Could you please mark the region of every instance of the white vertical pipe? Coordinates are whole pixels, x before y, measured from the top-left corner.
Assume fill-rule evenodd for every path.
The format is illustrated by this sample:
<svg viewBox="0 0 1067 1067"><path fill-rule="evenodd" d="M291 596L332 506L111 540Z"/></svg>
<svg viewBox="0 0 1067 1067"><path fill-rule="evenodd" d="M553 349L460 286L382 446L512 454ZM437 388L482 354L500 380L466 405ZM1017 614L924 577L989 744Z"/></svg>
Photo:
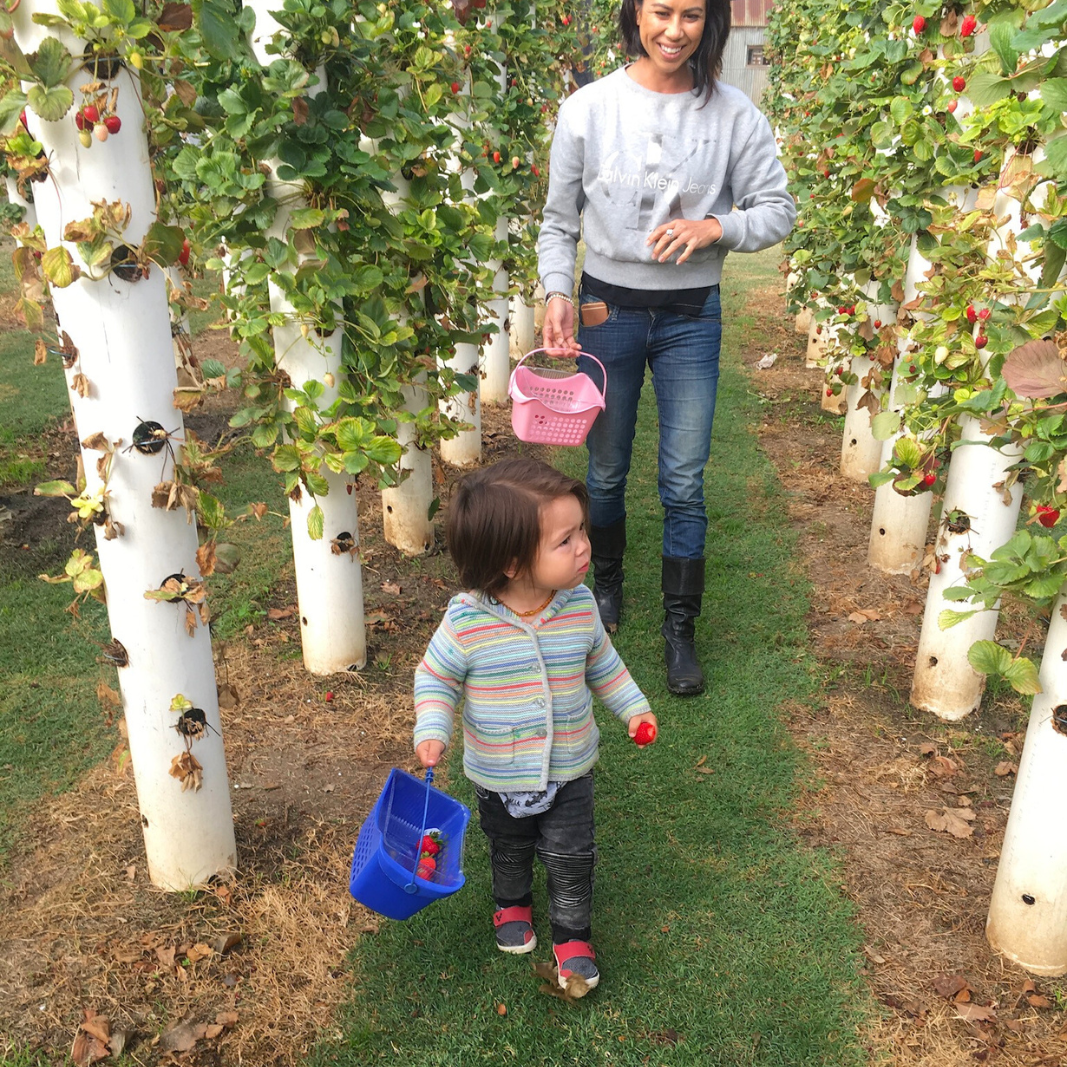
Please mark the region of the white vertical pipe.
<svg viewBox="0 0 1067 1067"><path fill-rule="evenodd" d="M1023 489L1018 482L1007 492L994 486L1006 479L1008 468L1018 460L1022 449L1016 446L998 450L989 445L990 437L983 433L980 421L970 416L960 418L961 438L953 453L946 484L942 516L957 513L966 517L966 529L955 533L942 518L934 546L939 565L930 578L910 698L911 705L950 721L959 720L979 707L986 677L974 671L966 657L973 642L993 639L999 610L980 611L970 618L942 631L938 623L942 611L967 609L969 605L944 599L945 589L966 583L965 555L970 551L985 559L1010 539L1017 525Z"/></svg>
<svg viewBox="0 0 1067 1067"><path fill-rule="evenodd" d="M517 360L531 351L535 346L535 311L533 305L527 304L520 291L511 298L510 307L510 354L512 358Z"/></svg>
<svg viewBox="0 0 1067 1067"><path fill-rule="evenodd" d="M99 433L116 447L107 489L111 516L124 527L123 535L107 541L96 526L100 571L104 574L110 632L126 649L129 663L118 671L150 880L166 890L186 890L236 866L236 849L209 631L202 621L186 632L186 606L145 599L173 574L198 575L196 529L183 512L152 507L153 486L173 476L172 454L166 449L152 456L126 450L140 421L156 421L180 443L183 422L173 403L176 381L163 270L153 265L147 277L131 283L112 276L95 282L85 274L70 286L51 290L59 328L69 335L77 353L66 374L80 439ZM94 201L125 202L131 209L131 222L122 237L132 247L138 247L157 214L138 80L124 67L110 83L118 87L117 113L122 121L122 133L84 149L79 142L74 109L57 122L34 120L34 132L50 159L50 178L34 189L38 219L50 248L66 245L75 263L84 267L76 246L61 239L67 223L92 216ZM206 732L188 746L202 768L202 788L182 790L180 781L169 774L173 760L187 747L175 728L179 716L169 706L179 693L204 713ZM58 13L54 3L23 3L14 17L18 46L26 53L35 52L45 36L60 32L31 22L35 13ZM99 451L82 448L88 494L100 488ZM79 70L68 82L78 104L89 75ZM63 31L62 40L72 54L80 54L85 44ZM76 374L88 381L87 397L72 388Z"/></svg>
<svg viewBox="0 0 1067 1067"><path fill-rule="evenodd" d="M325 675L364 667L367 655L361 568L358 555L358 501L346 477L332 473L324 464L318 472L325 477L330 492L317 499L305 487L298 497L290 496L290 515L304 666L312 674ZM343 372L341 358L342 330L320 337L315 328L319 324L303 322L272 277L268 281L271 311L285 315L285 322L273 328L276 362L299 390L310 379L322 383L335 382ZM292 209L305 206L302 182L285 182L276 176L277 161L269 161L268 187L279 206L268 235L285 242ZM265 49L276 33L286 33L269 12L273 0L250 0L257 17L251 45L259 61L266 67L274 59ZM308 518L317 503L324 516L324 534L319 540L311 537ZM336 385L326 384L317 404L325 411L338 397ZM326 71L318 70L319 84L308 89L310 97L322 92ZM339 543L352 546L352 551L335 551Z"/></svg>
<svg viewBox="0 0 1067 1067"><path fill-rule="evenodd" d="M17 175L9 173L5 177L8 201L23 208L24 213L22 221L26 223L32 230L37 224L36 212L34 206L18 189Z"/></svg>
<svg viewBox="0 0 1067 1067"><path fill-rule="evenodd" d="M1063 831L1063 814L1067 809L1067 734L1067 666L1061 654L1067 646L1067 597L1062 590L1053 607L1039 675L1042 692L1034 697L991 900L985 933L992 947L1033 974L1055 976L1067 973L1067 852Z"/></svg>
<svg viewBox="0 0 1067 1067"><path fill-rule="evenodd" d="M461 467L471 466L479 461L481 454L481 409L478 390L467 393L461 393L440 402L440 409L444 414L470 425L470 429L460 431L456 437L441 442L440 449L442 459L451 465ZM455 353L448 356L440 355L438 360L446 367L457 373L479 375L479 351L477 346L467 343L460 343L455 346Z"/></svg>

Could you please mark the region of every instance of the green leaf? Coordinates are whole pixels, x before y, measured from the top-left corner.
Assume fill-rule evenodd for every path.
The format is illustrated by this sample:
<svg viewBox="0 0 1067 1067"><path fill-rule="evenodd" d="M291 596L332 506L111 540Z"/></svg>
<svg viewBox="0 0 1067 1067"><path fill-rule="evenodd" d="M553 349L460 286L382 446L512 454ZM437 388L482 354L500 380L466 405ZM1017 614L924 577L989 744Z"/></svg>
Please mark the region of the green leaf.
<svg viewBox="0 0 1067 1067"><path fill-rule="evenodd" d="M53 122L58 121L64 117L70 109L74 99L73 92L68 86L61 85L48 88L38 85L32 85L27 94L27 105L44 120Z"/></svg>
<svg viewBox="0 0 1067 1067"><path fill-rule="evenodd" d="M69 251L65 246L60 245L49 249L44 254L41 261L42 271L51 284L58 288L65 288L74 282L80 275L80 269L74 263Z"/></svg>
<svg viewBox="0 0 1067 1067"><path fill-rule="evenodd" d="M1050 138L1046 145L1046 158L1045 162L1054 177L1061 179L1067 178L1067 135Z"/></svg>
<svg viewBox="0 0 1067 1067"><path fill-rule="evenodd" d="M1067 78L1050 78L1040 84L1040 95L1045 104L1054 111L1061 112L1067 111Z"/></svg>
<svg viewBox="0 0 1067 1067"><path fill-rule="evenodd" d="M1014 25L1006 20L998 20L990 25L989 32L990 46L1000 59L1002 72L1006 77L1015 73L1018 63L1019 54L1013 46L1012 40L1016 32Z"/></svg>
<svg viewBox="0 0 1067 1067"><path fill-rule="evenodd" d="M233 16L233 10L229 5L211 0L193 0L194 15L206 49L216 60L231 60L239 51L239 40L238 27Z"/></svg>
<svg viewBox="0 0 1067 1067"><path fill-rule="evenodd" d="M306 207L297 209L292 211L289 220L291 228L299 230L321 227L325 221L325 213L322 209Z"/></svg>
<svg viewBox="0 0 1067 1067"><path fill-rule="evenodd" d="M1032 661L1024 657L1020 657L1012 662L1009 667L1002 672L1004 677L1018 693L1026 695L1034 695L1042 692L1037 668Z"/></svg>
<svg viewBox="0 0 1067 1067"><path fill-rule="evenodd" d="M875 439L882 441L889 440L900 429L901 417L898 412L884 411L875 415L871 422L871 432Z"/></svg>
<svg viewBox="0 0 1067 1067"><path fill-rule="evenodd" d="M74 64L73 58L57 37L47 36L41 43L39 50L28 57L29 65L36 81L45 89L60 87L67 79ZM68 90L73 101L73 92Z"/></svg>
<svg viewBox="0 0 1067 1067"><path fill-rule="evenodd" d="M19 121L21 111L25 108L27 101L25 94L12 88L0 98L0 135L7 136L14 132Z"/></svg>
<svg viewBox="0 0 1067 1067"><path fill-rule="evenodd" d="M894 452L901 462L913 470L917 469L922 464L923 454L921 449L917 443L909 438L901 437L894 446Z"/></svg>
<svg viewBox="0 0 1067 1067"><path fill-rule="evenodd" d="M276 447L272 457L272 466L279 472L286 472L300 469L302 462L302 457L300 452L294 445L287 444Z"/></svg>
<svg viewBox="0 0 1067 1067"><path fill-rule="evenodd" d="M974 670L981 674L990 675L1003 675L1012 663L1012 656L1007 649L993 641L977 641L972 645L967 654L968 661Z"/></svg>
<svg viewBox="0 0 1067 1067"><path fill-rule="evenodd" d="M946 630L972 617L978 613L977 609L966 611L957 611L950 609L945 609L938 615L938 625L940 630Z"/></svg>
<svg viewBox="0 0 1067 1067"><path fill-rule="evenodd" d="M979 71L967 80L966 94L977 107L985 107L1004 99L1012 93L1013 87L1011 80L990 72Z"/></svg>
<svg viewBox="0 0 1067 1067"><path fill-rule="evenodd" d="M324 514L321 507L316 504L308 514L307 525L309 537L313 540L321 540L324 534Z"/></svg>
<svg viewBox="0 0 1067 1067"><path fill-rule="evenodd" d="M206 359L201 362L201 371L205 379L215 379L225 377L227 373L227 368L221 361L214 359Z"/></svg>
<svg viewBox="0 0 1067 1067"><path fill-rule="evenodd" d="M70 482L62 480L56 480L44 483L35 487L33 495L48 497L59 497L74 496L77 494L77 490Z"/></svg>
<svg viewBox="0 0 1067 1067"><path fill-rule="evenodd" d="M147 256L162 266L167 266L176 262L182 252L185 233L181 227L166 225L157 221L150 226L144 238L143 249Z"/></svg>
<svg viewBox="0 0 1067 1067"><path fill-rule="evenodd" d="M869 475L868 478L869 483L873 488L877 488L892 481L896 476L896 471L879 471Z"/></svg>

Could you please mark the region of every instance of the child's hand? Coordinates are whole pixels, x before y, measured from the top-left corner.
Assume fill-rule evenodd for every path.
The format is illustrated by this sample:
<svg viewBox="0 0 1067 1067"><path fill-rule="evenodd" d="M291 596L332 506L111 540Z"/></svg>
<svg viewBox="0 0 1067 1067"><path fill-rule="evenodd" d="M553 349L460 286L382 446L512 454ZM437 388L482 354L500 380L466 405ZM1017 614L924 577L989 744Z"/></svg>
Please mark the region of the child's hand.
<svg viewBox="0 0 1067 1067"><path fill-rule="evenodd" d="M445 747L443 743L437 740L428 740L419 744L416 748L416 754L421 764L425 768L431 768L436 766L440 759Z"/></svg>
<svg viewBox="0 0 1067 1067"><path fill-rule="evenodd" d="M652 712L644 714L637 715L630 718L628 722L628 736L637 743L643 745L655 742L658 732L658 726L656 717ZM638 732L643 724L647 724L646 729L640 733L643 737L639 737Z"/></svg>

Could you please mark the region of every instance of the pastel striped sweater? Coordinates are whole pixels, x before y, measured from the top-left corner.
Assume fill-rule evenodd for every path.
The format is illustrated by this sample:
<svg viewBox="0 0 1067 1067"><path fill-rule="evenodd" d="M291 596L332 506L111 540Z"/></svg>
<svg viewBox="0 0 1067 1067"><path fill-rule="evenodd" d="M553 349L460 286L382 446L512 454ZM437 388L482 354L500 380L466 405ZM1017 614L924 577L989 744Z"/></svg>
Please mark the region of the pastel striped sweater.
<svg viewBox="0 0 1067 1067"><path fill-rule="evenodd" d="M465 592L453 597L415 675L415 746L426 740L452 741L456 709L462 708L464 772L473 782L496 793L545 790L549 781L570 781L586 773L597 761L599 733L592 711L592 692L623 722L651 709L604 631L590 589L582 585L557 593L536 628L490 599Z"/></svg>

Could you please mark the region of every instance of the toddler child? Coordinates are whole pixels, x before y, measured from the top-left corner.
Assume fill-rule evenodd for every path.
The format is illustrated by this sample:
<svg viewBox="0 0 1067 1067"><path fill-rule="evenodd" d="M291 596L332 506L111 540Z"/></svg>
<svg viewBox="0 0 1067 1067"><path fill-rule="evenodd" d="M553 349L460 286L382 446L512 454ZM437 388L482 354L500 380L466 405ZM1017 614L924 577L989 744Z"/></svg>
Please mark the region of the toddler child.
<svg viewBox="0 0 1067 1067"><path fill-rule="evenodd" d="M466 591L453 597L415 675L415 751L423 767L434 767L453 736L455 712L461 708L464 771L476 786L481 827L489 839L497 947L507 953L529 953L537 945L532 923L532 877L535 852L546 869L550 921L560 985L576 974L592 988L600 981L590 934L595 855L592 767L598 759L599 732L592 713L592 692L636 735L640 723L656 724L655 716L605 633L590 590L582 582L590 563L586 486L540 461L513 457L464 477L453 495L446 528L448 546Z"/></svg>

